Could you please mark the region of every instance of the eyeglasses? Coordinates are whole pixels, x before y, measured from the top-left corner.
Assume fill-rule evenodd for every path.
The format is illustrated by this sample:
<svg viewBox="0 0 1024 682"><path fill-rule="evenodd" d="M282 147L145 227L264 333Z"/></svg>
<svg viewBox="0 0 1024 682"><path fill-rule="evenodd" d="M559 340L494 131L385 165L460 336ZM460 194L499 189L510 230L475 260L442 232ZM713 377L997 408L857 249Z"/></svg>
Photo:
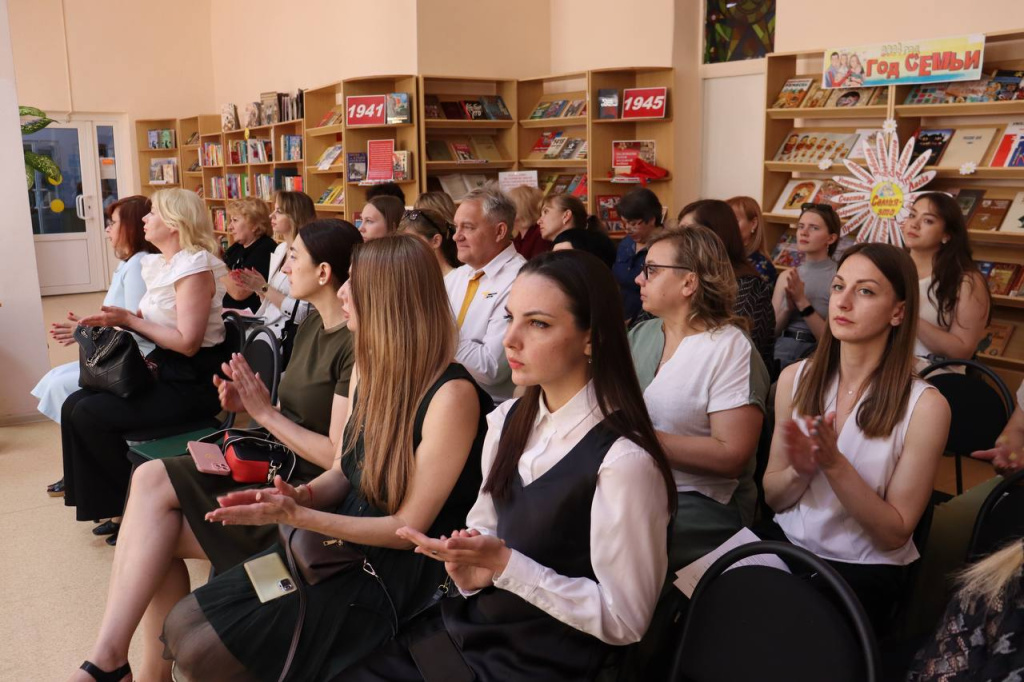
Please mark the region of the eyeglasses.
<svg viewBox="0 0 1024 682"><path fill-rule="evenodd" d="M645 263L642 267L641 272L646 280L651 280L661 269L671 269L691 271L691 269L683 266L664 265L656 264L649 264Z"/></svg>
<svg viewBox="0 0 1024 682"><path fill-rule="evenodd" d="M446 236L448 233L449 224L446 222L443 227L439 226L428 214L420 210L414 209L405 211L403 218L410 221L416 221L421 218L437 231L442 236Z"/></svg>
<svg viewBox="0 0 1024 682"><path fill-rule="evenodd" d="M804 203L801 207L801 211L813 210L817 210L831 212L835 212L835 208L831 204L823 203Z"/></svg>

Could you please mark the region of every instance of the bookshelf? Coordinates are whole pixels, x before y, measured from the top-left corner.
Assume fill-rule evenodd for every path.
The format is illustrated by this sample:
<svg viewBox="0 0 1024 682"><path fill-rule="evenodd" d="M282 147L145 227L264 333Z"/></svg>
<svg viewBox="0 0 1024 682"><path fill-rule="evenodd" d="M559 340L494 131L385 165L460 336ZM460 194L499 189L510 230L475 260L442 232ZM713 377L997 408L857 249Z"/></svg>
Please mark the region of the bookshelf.
<svg viewBox="0 0 1024 682"><path fill-rule="evenodd" d="M317 170L317 161L326 150L335 145L343 144L343 117L344 108L343 83L338 82L306 90L304 94L305 117L304 121L305 135L305 166L307 185L306 193L314 200L318 217L335 217L344 219L346 214L346 174L345 149L328 170ZM319 203L320 199L331 186L340 188L337 197L332 197L332 203ZM332 110L342 117L339 121L328 120L328 124L321 125Z"/></svg>
<svg viewBox="0 0 1024 682"><path fill-rule="evenodd" d="M515 80L437 76L420 76L418 109L420 157L419 163L420 191L443 190L442 177L446 183L458 185L459 179L468 187L477 179L496 180L498 172L516 169L517 164L518 132L516 122L517 100L517 84ZM509 120L487 118L476 120L447 117L442 107L446 104L451 108L460 108L463 101L479 101L482 97L501 97L510 116ZM459 162L452 145L471 149L477 160ZM444 119L427 111L427 101L436 99ZM445 151L440 158L430 158L432 149ZM482 152L476 148L481 141L489 151ZM481 158L489 153L492 158Z"/></svg>
<svg viewBox="0 0 1024 682"><path fill-rule="evenodd" d="M269 137L272 142L271 165L250 165L250 172L273 175L273 188L264 198L270 203L274 192L291 187L294 191L307 191L305 166L307 158L304 131L304 120L300 118L289 121L280 122L269 127ZM297 180L285 180L292 177Z"/></svg>
<svg viewBox="0 0 1024 682"><path fill-rule="evenodd" d="M959 167L940 165L925 168L937 171L936 178L923 189L927 191L984 190L983 198L1011 200L1024 189L1024 168L989 167L1003 132L1010 122L1024 120L1024 101L984 102L949 104L903 104L914 86L888 86L888 102L883 106L870 105L845 109L772 109L772 104L787 79L802 76L820 78L824 56L821 51L769 55L767 59L764 161L762 204L765 210L765 236L771 248L795 222L797 218L771 213L790 178L822 179L849 173L839 160L825 172L814 164L797 164L772 161L791 130L820 132L878 128L887 117L895 120L901 148L918 129L965 129L982 127L995 128L996 132L974 174L961 175ZM1024 378L1024 298L992 295L991 323L1008 323L1017 326L1002 356L979 354L978 358L990 366L1013 388ZM1024 265L1024 234L968 229L974 260ZM987 34L982 73L989 77L996 69L1024 70L1024 30Z"/></svg>
<svg viewBox="0 0 1024 682"><path fill-rule="evenodd" d="M181 184L183 188L195 191L201 196L205 196L205 190L202 179L202 172L199 166L199 158L200 144L199 140L201 115L178 119L180 137L179 152ZM194 140L190 145L189 140Z"/></svg>
<svg viewBox="0 0 1024 682"><path fill-rule="evenodd" d="M407 204L412 205L418 196L420 180L417 168L421 162L419 127L419 78L414 75L387 75L346 79L341 83L343 97L366 95L386 95L392 93L408 93L412 122L403 124L350 125L347 115L343 125L344 154L366 152L368 141L390 139L395 141L395 151L410 151L412 156L409 169L409 178L398 182L405 194ZM356 214L361 212L366 202L367 185L346 179L346 218L354 221Z"/></svg>
<svg viewBox="0 0 1024 682"><path fill-rule="evenodd" d="M140 180L140 193L146 196L150 196L160 189L170 187L180 187L182 179L182 165L178 146L182 141L177 118L172 118L166 119L143 119L135 121L136 144L139 176ZM158 159L173 159L175 168L173 181L151 182L151 164ZM170 130L174 132L173 147L150 148L149 141L149 132L159 130Z"/></svg>

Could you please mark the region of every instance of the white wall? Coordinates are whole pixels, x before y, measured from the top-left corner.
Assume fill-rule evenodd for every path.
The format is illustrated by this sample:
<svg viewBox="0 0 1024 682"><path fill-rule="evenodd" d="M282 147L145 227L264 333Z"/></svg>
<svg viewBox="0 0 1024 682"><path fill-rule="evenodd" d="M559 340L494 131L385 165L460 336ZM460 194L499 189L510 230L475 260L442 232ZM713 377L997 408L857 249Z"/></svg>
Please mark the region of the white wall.
<svg viewBox="0 0 1024 682"><path fill-rule="evenodd" d="M18 100L9 20L6 0L0 0L0 206L4 206L5 218L0 224L0 253L4 253L4 265L0 270L0 372L3 376L0 386L0 425L36 418L35 401L29 392L39 378L48 368L47 350L25 179L19 120L17 114Z"/></svg>
<svg viewBox="0 0 1024 682"><path fill-rule="evenodd" d="M763 73L728 77L708 78L703 81L703 148L701 193L703 197L724 199L738 195L749 195L761 201L763 167L760 161L764 132L763 108L765 83Z"/></svg>

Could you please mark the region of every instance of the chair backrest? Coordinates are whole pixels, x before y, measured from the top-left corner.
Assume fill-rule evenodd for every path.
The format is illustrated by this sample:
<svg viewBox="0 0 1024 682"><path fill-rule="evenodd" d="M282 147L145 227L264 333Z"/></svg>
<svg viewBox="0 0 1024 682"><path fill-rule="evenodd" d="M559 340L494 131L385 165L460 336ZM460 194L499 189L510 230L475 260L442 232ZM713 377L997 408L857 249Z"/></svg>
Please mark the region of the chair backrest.
<svg viewBox="0 0 1024 682"><path fill-rule="evenodd" d="M278 396L278 389L282 373L280 347L276 337L270 328L260 325L251 330L245 342L242 354L254 372L258 372L270 392L271 402L276 404Z"/></svg>
<svg viewBox="0 0 1024 682"><path fill-rule="evenodd" d="M976 519L967 555L968 562L974 562L1000 548L1012 539L1024 537L1024 470L1020 470L1001 481L989 494L980 508Z"/></svg>
<svg viewBox="0 0 1024 682"><path fill-rule="evenodd" d="M952 417L945 452L952 454L967 455L976 450L991 448L1007 423L1014 409L1013 396L1000 377L983 364L968 360L947 360L932 364L922 372L921 376L938 389L949 403ZM964 374L951 373L935 374L938 369L958 366L968 368L969 372Z"/></svg>
<svg viewBox="0 0 1024 682"><path fill-rule="evenodd" d="M692 682L731 682L737 680L757 680L761 682L876 682L879 674L878 646L862 606L843 579L825 562L806 551L787 543L759 542L738 547L718 559L703 576L692 597L683 636L677 651L670 680ZM725 572L738 560L762 554L776 554L790 565L801 564L816 572L833 594L825 594L808 579L766 566L742 566Z"/></svg>
<svg viewBox="0 0 1024 682"><path fill-rule="evenodd" d="M245 328L239 315L233 311L226 310L221 314L225 324L225 340L231 353L241 352L245 341Z"/></svg>

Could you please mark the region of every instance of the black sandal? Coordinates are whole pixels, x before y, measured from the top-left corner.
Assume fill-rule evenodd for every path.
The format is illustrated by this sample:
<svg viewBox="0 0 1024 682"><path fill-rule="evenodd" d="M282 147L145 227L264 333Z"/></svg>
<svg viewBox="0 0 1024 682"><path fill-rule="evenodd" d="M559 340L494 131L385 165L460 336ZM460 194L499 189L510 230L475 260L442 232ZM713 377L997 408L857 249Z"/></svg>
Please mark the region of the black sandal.
<svg viewBox="0 0 1024 682"><path fill-rule="evenodd" d="M52 497L63 497L65 494L65 482L63 478L55 483L46 486L47 494Z"/></svg>
<svg viewBox="0 0 1024 682"><path fill-rule="evenodd" d="M118 682L131 673L130 663L126 663L118 669L109 672L101 669L89 661L86 661L79 667L93 677L98 682Z"/></svg>

